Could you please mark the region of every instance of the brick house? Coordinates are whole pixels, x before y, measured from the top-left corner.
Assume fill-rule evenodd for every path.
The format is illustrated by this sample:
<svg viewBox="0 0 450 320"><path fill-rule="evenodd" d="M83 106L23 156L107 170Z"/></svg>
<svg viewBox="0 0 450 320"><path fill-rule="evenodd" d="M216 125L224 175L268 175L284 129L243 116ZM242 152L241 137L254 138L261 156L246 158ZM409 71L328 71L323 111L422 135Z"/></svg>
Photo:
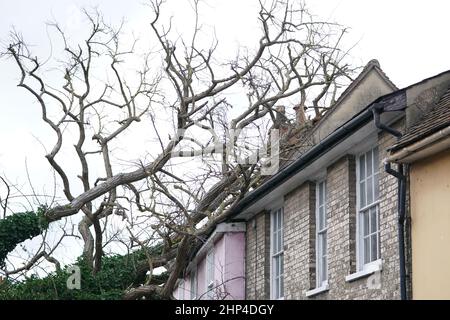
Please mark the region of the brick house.
<svg viewBox="0 0 450 320"><path fill-rule="evenodd" d="M396 171L384 161L390 155L388 149L397 142L402 133L415 125L430 110L450 86L450 71L425 80L400 90L387 77L376 60L372 60L318 123L313 124L308 133L310 146L302 146L290 154L277 173L243 198L227 222L245 222L245 251L243 255L246 270L242 279L243 295L248 300L263 299L401 299L411 297L411 258L409 209L406 204L410 203L408 167L399 166ZM398 169L402 173L405 179L399 179Z"/></svg>

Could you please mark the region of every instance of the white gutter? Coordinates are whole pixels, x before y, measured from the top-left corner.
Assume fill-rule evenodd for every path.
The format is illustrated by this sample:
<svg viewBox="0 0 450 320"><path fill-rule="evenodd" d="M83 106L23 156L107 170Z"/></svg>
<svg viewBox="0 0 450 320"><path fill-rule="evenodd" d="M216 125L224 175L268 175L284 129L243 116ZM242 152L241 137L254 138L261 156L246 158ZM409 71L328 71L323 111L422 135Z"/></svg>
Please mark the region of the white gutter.
<svg viewBox="0 0 450 320"><path fill-rule="evenodd" d="M436 153L443 150L450 148L450 126L449 126L419 141L401 149L397 151L383 161L390 162L409 163L422 158Z"/></svg>

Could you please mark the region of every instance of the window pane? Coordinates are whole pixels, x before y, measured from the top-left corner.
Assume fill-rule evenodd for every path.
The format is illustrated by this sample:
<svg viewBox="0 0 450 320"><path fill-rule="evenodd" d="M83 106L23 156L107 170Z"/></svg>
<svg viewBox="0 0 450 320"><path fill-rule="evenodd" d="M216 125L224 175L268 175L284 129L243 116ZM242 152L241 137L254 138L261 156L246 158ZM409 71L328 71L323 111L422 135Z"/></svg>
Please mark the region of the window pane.
<svg viewBox="0 0 450 320"><path fill-rule="evenodd" d="M376 172L379 172L379 162L378 147L375 147L373 150L373 162L374 170L372 171Z"/></svg>
<svg viewBox="0 0 450 320"><path fill-rule="evenodd" d="M273 253L276 254L277 254L279 249L277 248L279 248L278 239L278 232L275 232L274 235Z"/></svg>
<svg viewBox="0 0 450 320"><path fill-rule="evenodd" d="M277 250L277 234L275 231L272 235L272 254L276 254Z"/></svg>
<svg viewBox="0 0 450 320"><path fill-rule="evenodd" d="M284 295L284 261L284 255L281 255L280 258L280 266L281 264L280 271L281 269L280 278L280 293L279 297L283 297Z"/></svg>
<svg viewBox="0 0 450 320"><path fill-rule="evenodd" d="M377 174L379 173L375 174L374 179L374 201L377 201L379 198L379 174Z"/></svg>
<svg viewBox="0 0 450 320"><path fill-rule="evenodd" d="M372 175L372 153L371 151L366 154L366 173L367 171L366 177L368 177Z"/></svg>
<svg viewBox="0 0 450 320"><path fill-rule="evenodd" d="M317 248L316 246L317 254L317 258L316 256L317 262L317 269L320 269L320 259L323 255L322 250L323 245L322 244L322 234L318 234L317 237Z"/></svg>
<svg viewBox="0 0 450 320"><path fill-rule="evenodd" d="M274 267L273 282L273 290L274 298L278 298L282 297L282 284L283 278L282 280L283 270L283 255L279 255L274 258L273 263Z"/></svg>
<svg viewBox="0 0 450 320"><path fill-rule="evenodd" d="M371 261L374 261L378 259L378 247L377 249L378 243L378 234L376 233L371 236Z"/></svg>
<svg viewBox="0 0 450 320"><path fill-rule="evenodd" d="M282 245L283 247L282 238L282 234L281 229L278 233L278 246L277 251L280 252L282 251Z"/></svg>
<svg viewBox="0 0 450 320"><path fill-rule="evenodd" d="M321 253L322 255L326 255L327 249L327 235L325 232L323 235L322 233L321 239L322 237L321 246L322 244L321 249Z"/></svg>
<svg viewBox="0 0 450 320"><path fill-rule="evenodd" d="M364 180L365 178L365 156L363 155L361 156L360 157L360 181Z"/></svg>
<svg viewBox="0 0 450 320"><path fill-rule="evenodd" d="M280 271L280 260L278 255L276 258L275 256L274 263L275 269L275 273L274 275L276 278L279 277L281 269Z"/></svg>
<svg viewBox="0 0 450 320"><path fill-rule="evenodd" d="M282 211L283 213L282 209L280 209L278 215L279 217L278 228L281 230L283 226L282 216L283 218Z"/></svg>
<svg viewBox="0 0 450 320"><path fill-rule="evenodd" d="M371 223L370 233L373 233L378 231L377 214L377 209L378 208L374 207L370 209L370 213L371 217L370 220L371 220L370 225Z"/></svg>
<svg viewBox="0 0 450 320"><path fill-rule="evenodd" d="M274 231L277 232L279 228L279 211L277 211L279 210L275 211L274 216L275 223L274 226Z"/></svg>
<svg viewBox="0 0 450 320"><path fill-rule="evenodd" d="M370 178L368 178L366 182L367 190L367 205L372 204L374 202L373 197L373 181L371 176Z"/></svg>
<svg viewBox="0 0 450 320"><path fill-rule="evenodd" d="M360 185L360 190L359 194L360 198L360 206L361 208L366 206L366 193L365 182L361 182Z"/></svg>
<svg viewBox="0 0 450 320"><path fill-rule="evenodd" d="M323 199L322 201L324 205L326 202L326 193L327 189L326 186L326 182L324 182L322 183L323 187Z"/></svg>
<svg viewBox="0 0 450 320"><path fill-rule="evenodd" d="M368 211L364 211L361 216L362 216L363 232L363 236L365 236L369 235L369 216Z"/></svg>
<svg viewBox="0 0 450 320"><path fill-rule="evenodd" d="M280 282L279 278L275 278L274 283L274 296L275 298L279 298L280 297L279 294L280 294L279 291L279 285L280 287L279 280Z"/></svg>
<svg viewBox="0 0 450 320"><path fill-rule="evenodd" d="M322 194L322 184L320 183L319 182L317 190L318 192L317 196L318 198L317 197L318 201L318 205L321 206L322 204L323 195Z"/></svg>
<svg viewBox="0 0 450 320"><path fill-rule="evenodd" d="M325 255L322 259L321 277L320 281L322 282L326 280L327 280L327 260Z"/></svg>
<svg viewBox="0 0 450 320"><path fill-rule="evenodd" d="M319 184L319 205L323 205L324 203L325 196L324 193L325 189L324 191L324 182L323 182Z"/></svg>
<svg viewBox="0 0 450 320"><path fill-rule="evenodd" d="M378 232L377 235L377 259L380 259L381 257L380 239L380 232Z"/></svg>
<svg viewBox="0 0 450 320"><path fill-rule="evenodd" d="M275 233L278 229L278 222L277 215L276 211L273 215L273 220L272 218L273 224L273 230Z"/></svg>
<svg viewBox="0 0 450 320"><path fill-rule="evenodd" d="M283 250L283 242L284 244L283 237L283 209L281 209L280 212L280 251Z"/></svg>
<svg viewBox="0 0 450 320"><path fill-rule="evenodd" d="M364 237L364 263L366 263L370 262L370 237L366 237L365 239Z"/></svg>

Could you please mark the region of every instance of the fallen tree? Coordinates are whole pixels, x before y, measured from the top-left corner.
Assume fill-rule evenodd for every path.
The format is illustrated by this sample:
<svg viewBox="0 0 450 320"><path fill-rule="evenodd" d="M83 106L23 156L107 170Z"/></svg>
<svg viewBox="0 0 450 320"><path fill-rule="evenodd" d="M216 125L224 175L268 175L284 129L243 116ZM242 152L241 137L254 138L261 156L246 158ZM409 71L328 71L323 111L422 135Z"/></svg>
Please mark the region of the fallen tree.
<svg viewBox="0 0 450 320"><path fill-rule="evenodd" d="M298 149L308 139L296 139L297 145L291 145L292 137L319 120L334 102L337 92L354 71L345 61L347 52L339 47L346 29L336 24L314 20L303 3L274 1L266 5L261 2L258 14L261 33L254 50L239 54L231 61L221 61L218 39L214 39L212 46L205 48L199 44L199 1L193 0L195 23L189 39L172 35L170 26L161 25L162 1L157 0L150 3L154 15L150 24L153 40L159 45L159 52L145 54L140 69L132 72L127 64L131 56L140 56L135 51L135 42L126 47L122 41L122 26L114 28L106 24L98 12L86 14L90 30L84 42L72 44L58 23L51 24L65 53L58 68L59 88L47 76L43 62L32 54L30 48L18 33L13 33L11 42L3 54L18 67L20 77L18 85L34 98L41 109L42 121L54 132L55 142L45 157L59 179L57 187L65 199L48 203L38 215L27 214L32 226L1 248L3 259L19 242L47 231L46 227L77 218L78 233L63 226L61 240L51 247L44 236L40 246L21 268L11 263L1 266L6 277L3 292L5 298L23 297L31 286L39 287L34 298L157 298L170 299L175 285L193 250L202 244L218 223L225 220L240 200L263 181L265 165L275 154L268 155L260 152L277 143ZM82 292L70 292L63 288L67 267L62 268L56 256L57 248L66 238L80 235L83 243L83 254L75 264L82 266ZM125 166L114 152L141 123L152 130L152 145L138 160L130 158ZM30 278L18 284L10 282L13 275L25 275L44 259L57 269L44 278ZM62 150L75 138L72 155L81 171L74 174L70 166L61 161ZM280 118L282 123L296 129L280 135L280 141L268 141L270 128L280 130ZM297 114L292 121L279 105L295 100ZM12 214L0 221L0 225L9 225L24 215ZM119 246L126 248L127 254L105 254L105 248L115 251ZM232 104L237 91L245 98L246 105ZM228 116L232 108L239 111L230 122ZM154 274L154 269L164 267L163 276ZM52 283L54 290L47 296L41 292L49 289ZM82 191L75 194L75 184L80 184ZM179 169L188 160L191 168ZM7 208L8 196L0 202ZM245 136L245 129L253 133L251 137Z"/></svg>

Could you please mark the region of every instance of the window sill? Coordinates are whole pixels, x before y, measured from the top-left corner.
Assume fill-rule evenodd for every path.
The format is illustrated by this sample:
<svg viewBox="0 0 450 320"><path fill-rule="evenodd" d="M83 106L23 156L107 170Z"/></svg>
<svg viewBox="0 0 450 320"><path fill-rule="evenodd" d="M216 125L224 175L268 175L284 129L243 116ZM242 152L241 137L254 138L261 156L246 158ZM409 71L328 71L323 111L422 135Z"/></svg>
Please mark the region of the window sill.
<svg viewBox="0 0 450 320"><path fill-rule="evenodd" d="M345 281L347 282L351 282L362 278L367 277L375 273L376 272L382 271L382 263L380 259L369 264L365 265L363 270L357 272L349 275L345 277Z"/></svg>
<svg viewBox="0 0 450 320"><path fill-rule="evenodd" d="M323 293L329 291L329 286L328 282L319 287L311 290L310 290L306 292L306 297L312 297L317 295L321 293Z"/></svg>
<svg viewBox="0 0 450 320"><path fill-rule="evenodd" d="M280 301L281 299L281 301L284 300L284 297L277 298L271 297L270 300L278 301L276 300Z"/></svg>

